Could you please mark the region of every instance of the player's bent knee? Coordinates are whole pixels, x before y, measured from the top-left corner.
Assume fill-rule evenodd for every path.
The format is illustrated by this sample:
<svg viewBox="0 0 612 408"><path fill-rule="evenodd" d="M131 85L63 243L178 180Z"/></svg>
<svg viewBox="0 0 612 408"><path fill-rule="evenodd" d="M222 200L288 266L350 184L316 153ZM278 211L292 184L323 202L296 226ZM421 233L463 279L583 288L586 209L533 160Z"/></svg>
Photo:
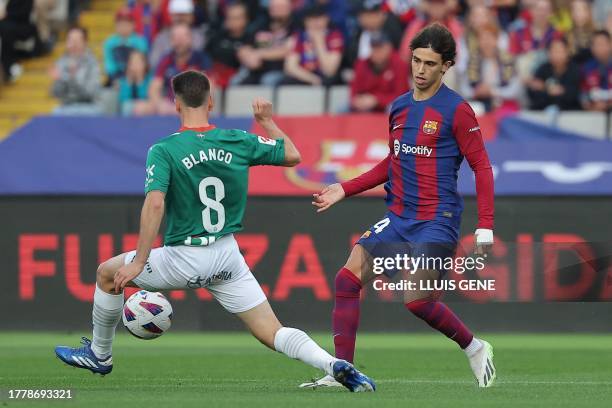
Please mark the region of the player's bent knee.
<svg viewBox="0 0 612 408"><path fill-rule="evenodd" d="M103 262L98 266L96 276L96 281L99 286L106 284L109 280L106 262Z"/></svg>
<svg viewBox="0 0 612 408"><path fill-rule="evenodd" d="M114 257L98 265L96 277L96 282L99 287L104 291L110 293L114 288L114 278L116 273L118 269L117 265L117 261Z"/></svg>

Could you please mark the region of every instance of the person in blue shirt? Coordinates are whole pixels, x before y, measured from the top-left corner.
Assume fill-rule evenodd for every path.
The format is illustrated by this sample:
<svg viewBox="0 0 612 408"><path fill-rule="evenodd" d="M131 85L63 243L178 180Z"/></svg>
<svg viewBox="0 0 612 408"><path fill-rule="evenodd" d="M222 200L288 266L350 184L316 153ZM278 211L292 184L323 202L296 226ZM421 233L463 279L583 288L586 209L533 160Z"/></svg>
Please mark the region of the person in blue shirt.
<svg viewBox="0 0 612 408"><path fill-rule="evenodd" d="M125 73L128 59L132 50L137 50L146 54L148 51L148 46L145 38L139 35L134 32L134 17L131 11L127 8L123 8L118 11L116 15L116 32L104 42L104 61L105 71L108 77L108 83L113 83Z"/></svg>
<svg viewBox="0 0 612 408"><path fill-rule="evenodd" d="M138 50L133 50L129 56L125 75L119 79L119 103L121 114L125 116L130 116L133 108L134 102L140 100L146 100L148 97L148 89L150 84L151 78L148 67L146 55Z"/></svg>

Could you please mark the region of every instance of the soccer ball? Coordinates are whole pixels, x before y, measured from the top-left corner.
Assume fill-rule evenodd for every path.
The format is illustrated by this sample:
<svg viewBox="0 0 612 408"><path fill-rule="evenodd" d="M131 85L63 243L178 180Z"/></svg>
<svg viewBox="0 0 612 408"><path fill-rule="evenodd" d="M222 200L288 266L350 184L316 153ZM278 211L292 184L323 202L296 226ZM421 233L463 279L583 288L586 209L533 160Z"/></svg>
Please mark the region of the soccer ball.
<svg viewBox="0 0 612 408"><path fill-rule="evenodd" d="M129 297L124 306L122 316L123 323L129 332L137 338L148 340L159 337L170 328L172 316L172 306L163 294L156 292L149 292L144 290L140 290Z"/></svg>

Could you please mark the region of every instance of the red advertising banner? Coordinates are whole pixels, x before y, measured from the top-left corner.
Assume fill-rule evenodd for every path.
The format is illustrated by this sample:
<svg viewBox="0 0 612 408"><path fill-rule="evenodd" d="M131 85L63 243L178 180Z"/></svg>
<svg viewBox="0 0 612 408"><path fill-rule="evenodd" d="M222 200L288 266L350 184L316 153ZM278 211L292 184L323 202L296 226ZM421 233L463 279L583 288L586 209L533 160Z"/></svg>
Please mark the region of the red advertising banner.
<svg viewBox="0 0 612 408"><path fill-rule="evenodd" d="M252 168L250 176L249 195L307 195L333 183L348 180L368 170L386 156L389 150L387 142L388 122L387 116L383 114L359 115L303 117L284 117L275 119L280 128L290 136L302 154L302 164L293 168L274 168L270 166ZM255 124L253 131L261 135L262 130ZM382 193L382 187L370 194Z"/></svg>

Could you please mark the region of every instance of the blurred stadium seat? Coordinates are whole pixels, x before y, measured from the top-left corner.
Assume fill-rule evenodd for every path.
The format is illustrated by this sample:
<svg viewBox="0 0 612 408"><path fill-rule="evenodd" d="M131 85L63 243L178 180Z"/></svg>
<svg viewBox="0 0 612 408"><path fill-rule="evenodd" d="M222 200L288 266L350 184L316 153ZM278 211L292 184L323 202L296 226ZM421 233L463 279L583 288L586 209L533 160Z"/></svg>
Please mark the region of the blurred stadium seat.
<svg viewBox="0 0 612 408"><path fill-rule="evenodd" d="M252 86L240 86L228 88L225 94L225 105L224 112L226 116L248 116L252 115L251 100L256 97L262 97L272 101L273 99L273 89L269 87L256 85ZM215 97L219 98L216 94Z"/></svg>
<svg viewBox="0 0 612 408"><path fill-rule="evenodd" d="M276 113L280 115L314 115L326 113L325 102L325 88L321 86L315 86L287 85L278 88L276 96Z"/></svg>
<svg viewBox="0 0 612 408"><path fill-rule="evenodd" d="M328 113L332 114L336 114L348 112L350 105L350 90L349 86L340 85L330 87L328 94Z"/></svg>
<svg viewBox="0 0 612 408"><path fill-rule="evenodd" d="M570 131L597 139L604 139L606 135L606 116L599 112L569 111L563 111L559 116L558 122L557 124L559 128Z"/></svg>

